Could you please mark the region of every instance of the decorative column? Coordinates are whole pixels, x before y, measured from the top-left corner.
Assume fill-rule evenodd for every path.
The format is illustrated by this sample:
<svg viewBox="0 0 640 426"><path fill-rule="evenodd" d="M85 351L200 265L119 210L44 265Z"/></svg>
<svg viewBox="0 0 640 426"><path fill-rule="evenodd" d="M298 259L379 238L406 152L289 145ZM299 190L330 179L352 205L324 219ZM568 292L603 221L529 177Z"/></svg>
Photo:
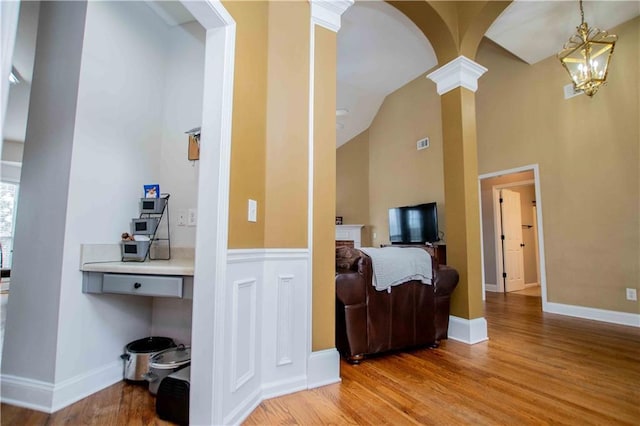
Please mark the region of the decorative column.
<svg viewBox="0 0 640 426"><path fill-rule="evenodd" d="M445 201L445 212L447 228L447 256L448 264L457 269L460 274L460 281L452 297L449 337L470 344L477 343L488 339L486 321L483 317L480 225L478 189L476 115L475 104L475 93L478 79L487 69L464 56L460 56L426 76L437 84L437 91L441 98L441 107L443 127L443 142Z"/></svg>
<svg viewBox="0 0 640 426"><path fill-rule="evenodd" d="M309 109L309 156L308 241L310 253L309 275L311 284L309 305L310 319L308 374L308 387L311 388L339 381L339 355L335 347L335 223L336 135L335 127L336 89L337 33L340 28L341 15L353 4L353 0L310 0L311 15L310 28Z"/></svg>

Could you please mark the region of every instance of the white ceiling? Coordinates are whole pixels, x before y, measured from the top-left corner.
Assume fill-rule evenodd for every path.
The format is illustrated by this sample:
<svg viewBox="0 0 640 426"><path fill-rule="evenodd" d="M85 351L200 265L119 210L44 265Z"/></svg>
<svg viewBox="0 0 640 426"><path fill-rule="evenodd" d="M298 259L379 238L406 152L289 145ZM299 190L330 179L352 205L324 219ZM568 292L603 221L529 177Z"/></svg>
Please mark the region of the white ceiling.
<svg viewBox="0 0 640 426"><path fill-rule="evenodd" d="M337 36L338 48L337 81L337 109L349 109L349 114L337 117L337 146L344 144L369 127L386 96L435 66L437 62L431 45L423 34L406 16L390 5L381 1L358 1L346 11L342 18L342 26ZM515 0L498 18L487 32L486 36L527 63L532 64L556 54L580 24L579 1L551 0ZM616 1L584 1L585 21L590 25L606 30L640 15L640 0Z"/></svg>
<svg viewBox="0 0 640 426"><path fill-rule="evenodd" d="M349 110L349 114L337 117L337 146L342 145L369 127L386 96L406 84L437 64L435 54L429 42L420 30L403 14L395 8L382 1L358 1L343 14L341 27L337 37L337 108Z"/></svg>

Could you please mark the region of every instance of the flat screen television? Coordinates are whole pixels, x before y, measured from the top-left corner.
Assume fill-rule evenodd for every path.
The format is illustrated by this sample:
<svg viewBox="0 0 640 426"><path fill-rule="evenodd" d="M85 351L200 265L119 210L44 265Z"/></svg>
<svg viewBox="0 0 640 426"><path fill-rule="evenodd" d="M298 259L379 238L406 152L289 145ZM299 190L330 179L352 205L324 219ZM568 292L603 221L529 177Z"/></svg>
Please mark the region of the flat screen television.
<svg viewBox="0 0 640 426"><path fill-rule="evenodd" d="M433 243L439 241L439 235L437 215L437 204L434 202L424 204L394 208L389 209L389 222L390 242L393 244L416 244Z"/></svg>

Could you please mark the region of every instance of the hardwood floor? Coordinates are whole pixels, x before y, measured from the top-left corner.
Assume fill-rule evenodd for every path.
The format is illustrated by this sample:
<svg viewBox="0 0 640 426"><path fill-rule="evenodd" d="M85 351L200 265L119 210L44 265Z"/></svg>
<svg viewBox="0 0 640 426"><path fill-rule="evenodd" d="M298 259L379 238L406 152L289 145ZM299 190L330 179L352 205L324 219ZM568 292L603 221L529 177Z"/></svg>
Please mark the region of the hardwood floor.
<svg viewBox="0 0 640 426"><path fill-rule="evenodd" d="M342 383L263 401L244 424L346 424L523 425L527 424L640 425L640 329L541 313L540 298L519 295L489 294L485 305L490 341L471 346L447 340L436 350L418 350L369 359L357 366L341 363ZM81 424L104 425L131 425L166 424L155 417L153 397L143 388L120 383L51 415L5 405L1 407L2 425L72 425Z"/></svg>

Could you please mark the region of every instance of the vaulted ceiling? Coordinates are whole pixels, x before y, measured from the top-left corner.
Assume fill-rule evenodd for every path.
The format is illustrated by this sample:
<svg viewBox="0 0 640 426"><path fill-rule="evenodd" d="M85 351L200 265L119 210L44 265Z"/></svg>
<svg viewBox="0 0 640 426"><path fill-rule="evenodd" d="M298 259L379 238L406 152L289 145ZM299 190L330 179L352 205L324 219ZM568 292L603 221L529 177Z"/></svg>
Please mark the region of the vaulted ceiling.
<svg viewBox="0 0 640 426"><path fill-rule="evenodd" d="M358 1L343 15L341 29L338 34L337 107L341 111L337 118L336 130L338 147L347 142L369 127L386 96L437 65L437 61L432 47L421 31L404 15L392 6L382 1ZM514 0L485 33L487 37L525 62L533 64L557 53L580 23L579 1L547 0ZM584 1L585 19L589 24L606 30L640 15L640 1Z"/></svg>

